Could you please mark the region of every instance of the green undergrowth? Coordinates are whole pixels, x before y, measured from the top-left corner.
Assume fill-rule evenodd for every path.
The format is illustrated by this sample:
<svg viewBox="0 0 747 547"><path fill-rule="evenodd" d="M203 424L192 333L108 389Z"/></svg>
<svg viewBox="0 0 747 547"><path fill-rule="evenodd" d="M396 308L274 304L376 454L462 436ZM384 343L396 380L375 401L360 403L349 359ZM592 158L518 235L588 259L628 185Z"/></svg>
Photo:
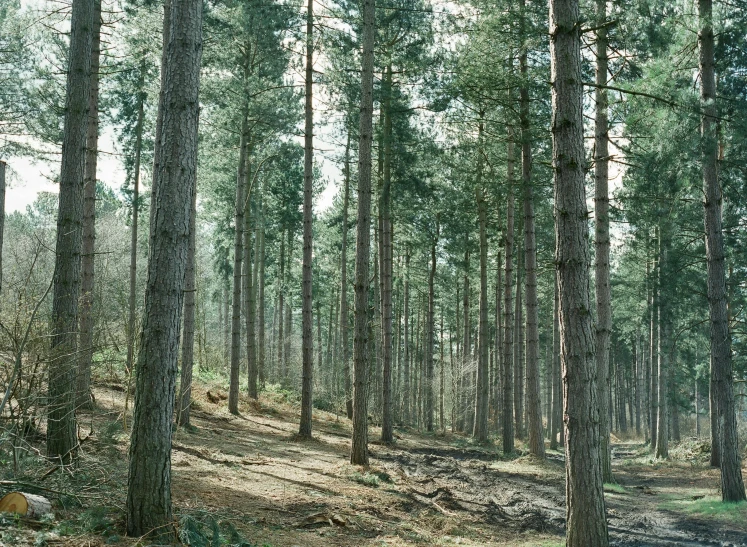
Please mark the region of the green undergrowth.
<svg viewBox="0 0 747 547"><path fill-rule="evenodd" d="M184 514L179 520L178 537L182 545L192 547L272 547L268 544L259 545L250 542L227 520L220 520L207 513Z"/></svg>
<svg viewBox="0 0 747 547"><path fill-rule="evenodd" d="M353 481L363 485L376 488L380 486L381 483L393 483L392 477L388 473L379 471L372 471L363 473L355 472L349 477Z"/></svg>
<svg viewBox="0 0 747 547"><path fill-rule="evenodd" d="M735 503L723 502L717 496L692 496L687 498L671 498L660 504L660 508L666 510L718 521L720 522L734 524L743 524L747 519L747 502L739 502Z"/></svg>

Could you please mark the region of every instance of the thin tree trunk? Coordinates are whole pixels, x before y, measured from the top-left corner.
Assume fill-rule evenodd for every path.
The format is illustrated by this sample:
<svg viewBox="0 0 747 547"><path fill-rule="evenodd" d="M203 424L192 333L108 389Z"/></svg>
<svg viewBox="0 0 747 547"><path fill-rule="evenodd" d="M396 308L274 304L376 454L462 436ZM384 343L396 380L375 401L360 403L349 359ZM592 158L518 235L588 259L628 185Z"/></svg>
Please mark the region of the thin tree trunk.
<svg viewBox="0 0 747 547"><path fill-rule="evenodd" d="M94 0L73 0L66 91L63 140L60 179L51 328L52 334L51 341L52 359L49 366L47 441L47 456L63 462L71 462L77 445L75 411L79 298L81 287L81 254L84 196L84 170L90 91Z"/></svg>
<svg viewBox="0 0 747 547"><path fill-rule="evenodd" d="M178 4L171 17L164 78L163 134L158 146L163 161L156 176L155 210L151 231L153 244L149 262L141 349L138 357L134 415L130 448L127 505L127 531L130 536L142 536L151 532L166 543L173 541L170 472L171 441L180 325L193 196L195 189L197 162L200 64L202 51L202 1L186 0Z"/></svg>
<svg viewBox="0 0 747 547"><path fill-rule="evenodd" d="M435 281L437 262L436 252L439 236L440 227L438 213L436 216L436 230L435 237L431 243L431 262L428 280L428 295L426 328L425 363L425 396L426 412L425 423L427 432L433 431L434 413L434 396L433 392L434 366L435 334Z"/></svg>
<svg viewBox="0 0 747 547"><path fill-rule="evenodd" d="M462 304L462 312L463 316L462 321L462 350L461 354L462 362L462 369L460 374L462 379L461 399L462 400L460 412L463 425L460 429L469 431L471 430L473 411L469 404L470 396L470 381L471 375L469 371L471 363L470 352L471 343L470 340L470 287L469 283L470 261L469 243L468 234L465 233L464 275L463 279Z"/></svg>
<svg viewBox="0 0 747 547"><path fill-rule="evenodd" d="M144 68L141 72L139 102L136 126L136 133L135 154L133 174L134 179L132 201L129 282L127 340L127 349L125 369L128 378L123 416L124 429L126 430L126 420L131 384L131 378L134 371L133 365L134 359L136 312L138 228L140 199L140 190L139 192L143 124L145 95L143 89L145 71Z"/></svg>
<svg viewBox="0 0 747 547"><path fill-rule="evenodd" d="M595 175L595 278L597 313L596 336L597 398L599 403L600 453L601 469L604 482L613 482L611 466L610 426L607 420L607 415L609 384L609 350L612 325L609 254L610 250L609 216L608 165L608 93L606 88L608 75L607 38L607 0L596 0L596 68L595 155L594 159Z"/></svg>
<svg viewBox="0 0 747 547"><path fill-rule="evenodd" d="M488 352L489 341L488 336L488 321L487 260L487 206L485 192L483 185L483 154L482 145L484 112L480 110L480 117L478 125L477 147L476 198L478 211L480 260L480 290L478 336L478 360L476 384L476 396L475 417L473 435L478 443L486 443L488 439L488 405L489 401Z"/></svg>
<svg viewBox="0 0 747 547"><path fill-rule="evenodd" d="M513 267L514 219L514 196L513 192L514 162L514 139L513 128L508 126L508 148L507 171L508 191L506 211L507 220L504 244L506 260L505 267L504 308L504 325L503 392L502 441L504 454L511 454L514 450L514 350L513 346L514 330L514 314L512 296Z"/></svg>
<svg viewBox="0 0 747 547"><path fill-rule="evenodd" d="M609 544L605 512L599 450L598 404L595 377L594 341L589 286L590 255L588 241L587 207L584 184L585 155L584 151L581 64L581 24L578 0L550 0L550 13L553 159L556 219L556 260L559 276L561 353L563 376L566 457L566 542L568 547L605 547Z"/></svg>
<svg viewBox="0 0 747 547"><path fill-rule="evenodd" d="M501 409L502 405L501 390L501 379L503 375L503 340L502 294L502 252L497 252L496 265L495 306L495 326L496 330L494 351L496 364L496 372L493 385L494 395L494 409L496 429L500 431Z"/></svg>
<svg viewBox="0 0 747 547"><path fill-rule="evenodd" d="M290 229L286 227L282 233L280 239L280 249L279 253L280 263L278 275L278 294L277 317L277 335L276 339L277 361L277 376L283 384L287 381L284 375L284 337L285 279L285 262L286 254L285 250L286 236L286 231Z"/></svg>
<svg viewBox="0 0 747 547"><path fill-rule="evenodd" d="M349 319L347 289L347 254L349 195L350 177L350 132L348 128L347 134L345 154L343 211L341 258L341 291L340 295L341 309L341 316L340 323L342 343L343 367L345 402L346 414L348 419L352 419L353 412L349 343Z"/></svg>
<svg viewBox="0 0 747 547"><path fill-rule="evenodd" d="M391 109L392 77L392 68L390 64L386 70L385 78L384 115L383 183L379 206L381 214L382 233L381 282L383 365L382 394L382 441L386 443L393 442L392 403L391 383L392 369L392 298L391 213L390 209L391 197L392 116Z"/></svg>
<svg viewBox="0 0 747 547"><path fill-rule="evenodd" d="M524 362L523 299L522 275L523 273L523 255L520 244L517 244L516 287L515 307L514 344L514 407L515 429L515 437L519 439L524 439L524 375L525 371ZM520 223L517 231L521 234L522 228Z"/></svg>
<svg viewBox="0 0 747 547"><path fill-rule="evenodd" d="M186 265L184 287L183 323L182 334L180 389L177 401L177 424L183 427L190 427L190 417L192 382L194 357L195 314L196 292L195 274L196 264L196 199L197 191L193 195L189 229L189 241Z"/></svg>
<svg viewBox="0 0 747 547"><path fill-rule="evenodd" d="M100 33L101 29L101 0L94 0L93 29L91 52L90 94L89 99L84 172L84 197L81 260L80 344L77 376L76 407L91 407L93 402L91 391L91 371L93 356L93 333L94 319L93 312L95 269L95 220L98 144L99 104Z"/></svg>
<svg viewBox="0 0 747 547"><path fill-rule="evenodd" d="M304 189L303 216L302 321L302 370L301 415L299 434L300 438L311 438L312 432L313 351L312 261L313 243L312 237L313 203L313 119L312 91L313 87L313 0L308 0L307 9L306 32L305 110Z"/></svg>
<svg viewBox="0 0 747 547"><path fill-rule="evenodd" d="M740 452L733 391L733 375L725 277L725 256L722 227L722 193L718 178L718 146L716 133L717 121L715 62L712 0L698 0L699 26L698 36L702 110L701 121L704 206L704 222L706 234L706 249L711 352L711 365L714 371L712 388L715 394L719 433L722 500L730 502L742 501L746 499L741 469Z"/></svg>
<svg viewBox="0 0 747 547"><path fill-rule="evenodd" d="M368 465L368 425L367 421L368 397L367 387L368 379L368 303L371 208L371 170L372 164L371 153L373 134L373 77L375 31L376 19L375 0L362 0L362 49L360 127L358 199L358 215L356 249L354 339L354 388L353 429L351 453L351 464Z"/></svg>
<svg viewBox="0 0 747 547"><path fill-rule="evenodd" d="M665 292L659 300L659 329L660 333L659 341L657 397L657 435L655 447L656 458L668 458L669 427L669 414L668 410L669 388L668 375L670 350L669 321L669 311ZM669 240L662 235L660 245L658 277L658 287L665 287L665 272L668 272L668 252ZM624 420L624 406L622 416Z"/></svg>
<svg viewBox="0 0 747 547"><path fill-rule="evenodd" d="M259 196L258 232L259 240L259 265L256 283L258 292L258 301L257 305L258 321L258 372L260 388L264 388L266 382L267 366L266 362L265 317L265 236L264 213L264 206L263 191Z"/></svg>
<svg viewBox="0 0 747 547"><path fill-rule="evenodd" d="M255 319L256 305L254 289L252 250L252 220L251 209L253 179L248 155L245 177L244 210L244 224L243 267L244 271L243 282L243 292L246 338L247 366L247 393L249 397L256 400L258 396L258 376Z"/></svg>
<svg viewBox="0 0 747 547"><path fill-rule="evenodd" d="M243 234L245 206L244 208L246 184L245 186L247 163L248 131L248 123L245 106L241 129L235 203L234 228L233 290L232 305L231 334L230 369L229 392L228 404L229 412L238 415L239 383L241 344L241 314L242 288L241 277L243 257Z"/></svg>
<svg viewBox="0 0 747 547"><path fill-rule="evenodd" d="M410 321L409 298L409 275L410 253L409 248L405 248L405 255L404 290L404 301L403 305L404 309L404 341L403 402L403 419L405 426L411 423L410 393L411 391L410 378L410 332L409 325Z"/></svg>
<svg viewBox="0 0 747 547"><path fill-rule="evenodd" d="M552 416L553 414L550 448L556 451L559 444L564 444L562 416L563 401L562 400L562 389L560 359L560 336L559 313L559 292L557 272L556 269L553 273L554 291L553 320L552 364Z"/></svg>

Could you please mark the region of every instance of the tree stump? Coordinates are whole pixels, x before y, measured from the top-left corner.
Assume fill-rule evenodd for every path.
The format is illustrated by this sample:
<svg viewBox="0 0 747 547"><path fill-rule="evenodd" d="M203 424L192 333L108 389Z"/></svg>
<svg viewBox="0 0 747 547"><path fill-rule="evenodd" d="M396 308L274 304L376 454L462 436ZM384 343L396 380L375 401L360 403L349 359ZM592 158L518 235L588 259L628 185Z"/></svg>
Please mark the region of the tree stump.
<svg viewBox="0 0 747 547"><path fill-rule="evenodd" d="M39 519L45 515L52 513L51 502L42 496L19 492L12 492L0 499L0 512L6 512L15 513L33 519Z"/></svg>

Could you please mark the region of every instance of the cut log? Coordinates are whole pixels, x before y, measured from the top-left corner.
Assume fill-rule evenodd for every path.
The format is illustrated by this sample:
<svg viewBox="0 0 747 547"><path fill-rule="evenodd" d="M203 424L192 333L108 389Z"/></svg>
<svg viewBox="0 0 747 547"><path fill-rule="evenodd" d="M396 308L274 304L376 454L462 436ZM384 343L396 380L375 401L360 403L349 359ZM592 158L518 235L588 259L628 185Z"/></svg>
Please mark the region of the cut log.
<svg viewBox="0 0 747 547"><path fill-rule="evenodd" d="M0 499L0 512L6 512L15 513L33 519L39 519L48 514L52 514L51 502L42 496L19 492L12 492Z"/></svg>

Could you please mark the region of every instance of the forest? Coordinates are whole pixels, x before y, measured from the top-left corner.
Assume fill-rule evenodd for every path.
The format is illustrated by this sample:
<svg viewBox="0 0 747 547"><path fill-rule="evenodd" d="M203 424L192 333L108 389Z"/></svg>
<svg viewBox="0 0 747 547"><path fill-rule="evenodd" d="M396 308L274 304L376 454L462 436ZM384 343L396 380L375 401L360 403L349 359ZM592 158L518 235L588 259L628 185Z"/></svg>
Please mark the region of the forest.
<svg viewBox="0 0 747 547"><path fill-rule="evenodd" d="M0 0L0 547L149 546L239 547L420 546L747 546L747 498L743 477L747 434L747 2L735 0Z"/></svg>

